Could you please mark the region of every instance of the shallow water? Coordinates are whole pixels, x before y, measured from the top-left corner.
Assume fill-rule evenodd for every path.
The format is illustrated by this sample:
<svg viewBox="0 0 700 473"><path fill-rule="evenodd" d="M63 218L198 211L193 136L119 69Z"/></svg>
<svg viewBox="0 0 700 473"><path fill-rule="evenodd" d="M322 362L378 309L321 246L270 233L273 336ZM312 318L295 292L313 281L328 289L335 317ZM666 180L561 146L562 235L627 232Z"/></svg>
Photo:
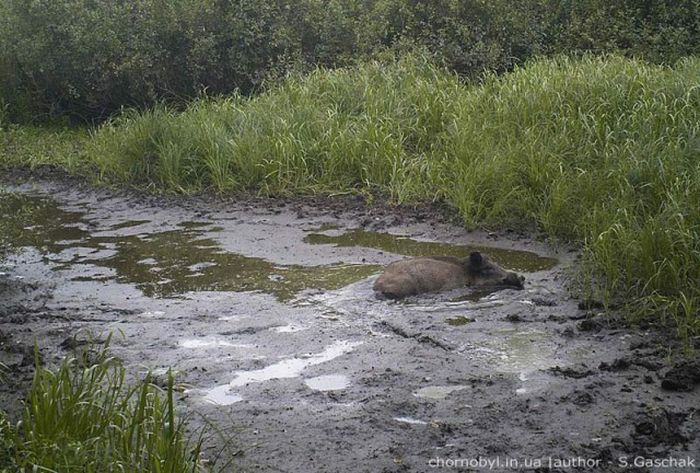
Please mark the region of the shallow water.
<svg viewBox="0 0 700 473"><path fill-rule="evenodd" d="M247 371L236 371L232 380L226 384L207 389L203 394L203 399L217 404L226 405L243 400L244 396L236 390L257 383L263 383L267 381L300 377L307 368L329 362L352 351L356 347L363 343L342 340L325 347L320 353L306 354L284 359L260 369ZM349 383L346 377L340 376L323 376L304 380L308 387L315 390L328 391L344 389Z"/></svg>
<svg viewBox="0 0 700 473"><path fill-rule="evenodd" d="M350 382L347 376L334 374L332 375L324 375L312 378L305 379L304 382L310 389L321 391L336 391L345 389L349 386Z"/></svg>
<svg viewBox="0 0 700 473"><path fill-rule="evenodd" d="M14 243L18 246L33 247L42 251L55 270L82 269L72 279L76 281L118 282L132 284L151 297L169 297L193 291L259 291L273 295L279 300L288 301L306 289L336 289L380 272L381 265L337 262L332 264L307 266L276 264L267 259L226 251L216 238L216 233L237 231L235 226L222 227L219 221L203 219L179 221L166 230L154 230L151 220L141 218L113 223L107 229L95 230L83 211L65 210L50 198L25 195L10 194L1 198L10 200L10 212L25 212L27 216L15 233L20 234ZM304 242L314 245L351 246L382 250L406 256L446 255L465 256L472 251L483 251L508 268L523 271L536 271L552 267L558 261L529 252L470 245L452 245L434 242L424 242L387 234L358 230L340 231L338 225L323 224L304 238ZM490 291L471 292L464 296L470 300L480 300ZM317 231L331 231L336 235L328 235Z"/></svg>
<svg viewBox="0 0 700 473"><path fill-rule="evenodd" d="M463 245L434 242L420 241L405 237L385 233L373 232L360 229L342 232L324 233L311 233L303 241L312 244L330 244L343 247L361 247L378 249L392 253L415 257L443 255L463 258L469 256L470 252L478 251L488 255L496 262L504 268L514 271L532 272L549 269L558 264L558 260L550 257L544 257L532 252L475 245Z"/></svg>
<svg viewBox="0 0 700 473"><path fill-rule="evenodd" d="M320 289L338 288L379 271L380 266L367 264L332 264L319 266L279 265L262 258L256 258L225 251L216 240L208 236L209 232L222 230L212 221L180 221L175 230L138 232L138 227L151 222L147 220L131 220L112 225L108 231L92 232L90 223L83 212L65 211L49 198L23 195L9 195L11 212L28 212L15 246L34 247L42 251L55 270L71 269L83 265L83 274L72 277L77 281L113 281L135 285L149 297L168 297L192 291L259 291L271 294L281 300L290 300L299 292L309 288ZM97 272L88 266L104 268Z"/></svg>

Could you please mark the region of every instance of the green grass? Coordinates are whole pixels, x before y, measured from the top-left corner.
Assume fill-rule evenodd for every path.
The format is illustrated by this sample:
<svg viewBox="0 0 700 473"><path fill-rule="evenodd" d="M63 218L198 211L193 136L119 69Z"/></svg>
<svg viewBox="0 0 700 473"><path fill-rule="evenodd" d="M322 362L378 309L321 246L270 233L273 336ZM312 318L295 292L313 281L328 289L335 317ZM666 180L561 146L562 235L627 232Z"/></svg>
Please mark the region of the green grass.
<svg viewBox="0 0 700 473"><path fill-rule="evenodd" d="M88 472L100 473L109 471L186 473L205 471L199 460L202 439L187 441L182 420L176 416L172 376L164 391L151 384L148 379L131 386L125 383L125 371L118 361L107 356L106 347L98 352L96 361L88 364L81 358L67 357L55 371L37 365L33 384L25 406L22 421L14 428L0 414L0 472Z"/></svg>
<svg viewBox="0 0 700 473"><path fill-rule="evenodd" d="M587 290L608 302L623 301L631 316L653 316L676 323L683 338L700 334L700 108L700 59L690 58L668 67L612 56L575 59L559 58L534 61L503 76L489 75L480 84L464 84L454 75L419 58L409 57L388 64L371 62L353 68L331 71L319 70L305 77L292 77L258 96L195 100L184 112L160 106L146 112L127 112L98 128L71 159L50 155L47 162L69 161L75 170L97 169L100 179L177 192L254 190L269 194L326 192L351 192L388 195L394 201L442 200L456 209L468 227L518 227L542 232L553 240L573 243L583 249L580 279ZM21 149L10 152L16 162L26 160Z"/></svg>
<svg viewBox="0 0 700 473"><path fill-rule="evenodd" d="M62 127L25 126L9 125L3 128L0 121L0 167L26 167L33 169L45 166L55 166L76 174L86 174L93 171L91 162L85 152L90 136L89 131L84 128L74 127L70 128Z"/></svg>
<svg viewBox="0 0 700 473"><path fill-rule="evenodd" d="M452 103L461 89L457 77L447 74L424 61L404 60L387 67L376 63L336 72L319 70L308 76L291 78L264 94L251 98L233 97L221 100L196 100L183 114L161 106L139 114L131 112L118 117L98 130L90 153L108 180L134 183L153 184L159 188L188 191L211 187L218 191L258 189L271 194L290 192L329 192L366 189L389 191L396 199L422 198L425 189L420 183L425 179L430 155L439 135L443 133L453 110Z"/></svg>
<svg viewBox="0 0 700 473"><path fill-rule="evenodd" d="M537 62L502 78L493 77L463 95L453 137L446 142L443 176L453 176L452 186L443 180L444 197L457 208L469 224L510 225L534 224L552 237L584 244L586 269L602 299L622 298L631 314L675 318L683 336L699 333L698 302L700 298L700 126L700 60L691 58L670 69L618 58L588 59L578 61L563 59Z"/></svg>

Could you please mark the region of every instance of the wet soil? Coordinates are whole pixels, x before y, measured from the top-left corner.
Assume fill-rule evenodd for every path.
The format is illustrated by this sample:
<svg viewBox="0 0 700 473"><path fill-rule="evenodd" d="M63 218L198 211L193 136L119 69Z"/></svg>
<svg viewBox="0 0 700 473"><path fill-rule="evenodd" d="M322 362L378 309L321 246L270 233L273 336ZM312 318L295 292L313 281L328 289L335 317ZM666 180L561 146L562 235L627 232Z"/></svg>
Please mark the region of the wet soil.
<svg viewBox="0 0 700 473"><path fill-rule="evenodd" d="M675 459L674 467L658 471L695 471L680 460L700 462L698 361L678 359L679 346L664 328L648 325L629 329L601 305L571 298L568 275L576 254L554 250L517 232L490 233L466 232L446 210L430 206L411 207L369 206L356 197L292 199L189 197L169 197L91 188L78 181L6 172L0 183L15 194L14 208L29 210L19 250L2 263L0 278L0 359L13 373L0 388L0 403L15 419L33 367L33 344L38 343L44 362L56 361L86 341L114 333L111 350L127 364L134 376L173 369L183 390L180 396L185 414L200 413L234 438L231 445L216 437L209 440L208 455L234 461L230 471L310 472L487 471L537 471L656 471L650 459ZM479 291L460 290L396 302L376 298L370 287L381 267L406 255L466 254L476 248L526 277L525 290ZM189 416L193 427L202 422L200 415Z"/></svg>

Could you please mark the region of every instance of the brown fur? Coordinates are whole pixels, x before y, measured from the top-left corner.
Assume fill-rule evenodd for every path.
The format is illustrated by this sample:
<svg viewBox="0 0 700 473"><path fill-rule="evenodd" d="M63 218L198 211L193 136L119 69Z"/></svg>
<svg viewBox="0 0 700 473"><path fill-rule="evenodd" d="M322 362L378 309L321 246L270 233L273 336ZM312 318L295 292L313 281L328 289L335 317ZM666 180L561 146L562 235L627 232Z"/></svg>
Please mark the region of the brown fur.
<svg viewBox="0 0 700 473"><path fill-rule="evenodd" d="M479 252L474 252L464 259L448 256L418 257L391 263L374 283L374 290L388 297L399 298L429 292L436 292L466 286L504 286L522 289L524 278L514 273L505 271Z"/></svg>

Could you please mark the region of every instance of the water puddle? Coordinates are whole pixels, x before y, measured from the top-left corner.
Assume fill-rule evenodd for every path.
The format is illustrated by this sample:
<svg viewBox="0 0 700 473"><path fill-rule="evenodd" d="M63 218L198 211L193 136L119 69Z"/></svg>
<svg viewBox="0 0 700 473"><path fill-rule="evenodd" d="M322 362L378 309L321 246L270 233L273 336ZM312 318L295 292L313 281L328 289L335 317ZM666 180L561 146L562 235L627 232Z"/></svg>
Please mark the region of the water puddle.
<svg viewBox="0 0 700 473"><path fill-rule="evenodd" d="M286 359L258 370L246 371L241 371L236 373L236 377L228 384L232 387L239 387L252 383L256 383L275 379L279 379L299 377L304 370L309 367L330 361L351 351L363 342L352 342L344 340L345 341L338 341L328 346L321 352L316 354L312 354Z"/></svg>
<svg viewBox="0 0 700 473"><path fill-rule="evenodd" d="M207 390L202 397L205 401L221 405L228 405L244 399L241 395L232 390L232 388L239 388L250 384L263 382L278 379L299 378L306 368L328 362L345 354L363 343L341 340L329 345L320 353L300 355L292 358L288 358L258 370L244 371L235 372L235 378L228 384L216 386ZM306 379L305 384L313 389L324 391L344 389L350 382L345 376L333 375Z"/></svg>
<svg viewBox="0 0 700 473"><path fill-rule="evenodd" d="M336 289L379 272L380 266L359 264L334 264L311 267L296 265L277 265L264 259L227 252L213 239L207 237L207 231L214 231L213 222L181 222L176 229L159 232L119 234L117 230L132 229L150 221L144 220L128 221L112 225L110 232L91 232L92 225L81 212L63 210L50 199L45 198L11 194L2 198L10 200L7 207L11 213L22 212L26 214L21 227L12 232L14 242L17 247L34 247L41 251L54 270L71 270L78 273L72 279L78 281L112 281L134 284L148 297L168 297L192 291L258 291L274 295L278 300L288 301L305 289ZM108 272L94 271L94 267L106 268Z"/></svg>
<svg viewBox="0 0 700 473"><path fill-rule="evenodd" d="M506 249L475 245L459 245L435 242L419 241L404 237L383 233L371 232L359 229L338 234L318 233L311 233L305 237L304 241L310 244L317 244L334 245L340 247L363 247L376 249L407 256L425 256L442 255L460 257L467 257L472 251L479 251L491 257L496 263L510 270L524 272L532 272L550 269L559 263L557 259L538 255L532 252Z"/></svg>
<svg viewBox="0 0 700 473"><path fill-rule="evenodd" d="M526 372L549 368L553 361L553 357L555 345L549 345L549 337L546 333L538 331L528 331L504 330L498 332L497 338L498 342L495 345L500 353L500 369L519 373Z"/></svg>
<svg viewBox="0 0 700 473"><path fill-rule="evenodd" d="M221 347L249 348L250 348L250 345L242 344L235 344L224 340L208 339L184 339L179 341L179 346L183 348L190 349L201 349Z"/></svg>
<svg viewBox="0 0 700 473"><path fill-rule="evenodd" d="M428 425L428 422L410 417L406 416L398 416L393 418L395 421L411 425Z"/></svg>
<svg viewBox="0 0 700 473"><path fill-rule="evenodd" d="M460 351L465 355L471 358L482 359L483 363L493 367L494 371L518 376L519 385L516 389L516 394L522 395L536 390L548 383L548 376L541 374L547 369L560 363L556 356L557 345L547 333L533 330L529 331L509 330L496 330L479 342L465 344Z"/></svg>
<svg viewBox="0 0 700 473"><path fill-rule="evenodd" d="M239 394L231 391L229 385L222 385L208 390L203 398L205 401L214 404L224 406L230 405L243 400L243 397Z"/></svg>
<svg viewBox="0 0 700 473"><path fill-rule="evenodd" d="M319 391L330 391L343 390L349 386L350 382L346 375L324 375L304 380L305 384L311 389Z"/></svg>
<svg viewBox="0 0 700 473"><path fill-rule="evenodd" d="M267 260L225 251L211 233L222 230L212 220L183 221L163 231L154 230L149 220L139 219L113 223L105 230L96 231L96 225L87 219L84 212L63 209L49 198L10 194L3 196L3 208L13 214L23 214L23 219L10 219L10 225L19 226L9 231L16 246L37 248L54 270L70 271L71 280L78 281L115 282L133 284L149 297L170 297L200 291L265 292L282 301L290 301L305 289L334 290L366 278L382 270L378 265L338 263L319 266L279 265ZM536 271L552 267L558 262L554 259L542 257L530 252L473 246L418 241L393 235L355 230L343 233L333 224L326 224L304 237L306 243L374 248L408 256L437 255L467 256L471 251L478 250L488 254L504 267L521 271ZM465 300L475 301L485 297L488 293L470 293Z"/></svg>
<svg viewBox="0 0 700 473"><path fill-rule="evenodd" d="M554 355L557 345L550 341L546 332L509 330L498 330L494 332L475 343L467 343L459 350L464 354L471 357L480 358L493 365L496 370L506 373L514 373L529 372L548 368L555 362Z"/></svg>
<svg viewBox="0 0 700 473"><path fill-rule="evenodd" d="M146 311L139 314L140 317L153 318L161 318L167 314L163 311L154 310L156 311Z"/></svg>
<svg viewBox="0 0 700 473"><path fill-rule="evenodd" d="M294 333L302 331L307 330L308 327L300 326L302 325L288 324L290 325L278 326L271 328L271 330L277 333Z"/></svg>

